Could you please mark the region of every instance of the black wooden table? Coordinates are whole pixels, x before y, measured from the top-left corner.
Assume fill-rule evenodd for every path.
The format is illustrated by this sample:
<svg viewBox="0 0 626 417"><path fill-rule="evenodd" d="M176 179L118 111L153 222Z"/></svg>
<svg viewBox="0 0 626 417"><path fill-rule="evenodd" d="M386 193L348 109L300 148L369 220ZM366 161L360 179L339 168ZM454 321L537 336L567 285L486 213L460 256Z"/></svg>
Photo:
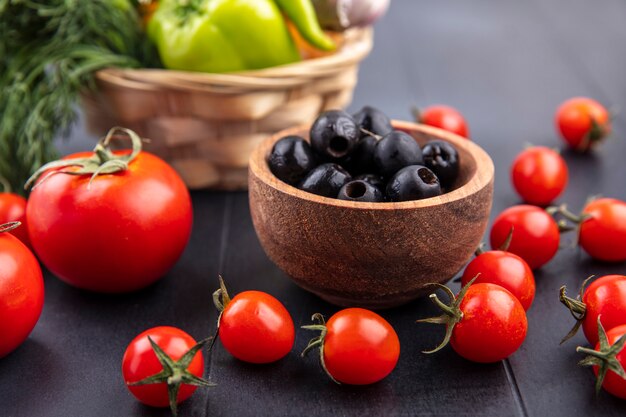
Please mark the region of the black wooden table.
<svg viewBox="0 0 626 417"><path fill-rule="evenodd" d="M400 120L409 118L409 105L441 102L459 107L469 120L473 139L490 153L496 165L496 187L493 216L505 208L519 202L510 185L508 171L511 161L526 143L560 146L553 127L554 108L564 99L577 95L589 95L616 109L626 109L626 3L622 0L506 0L394 0L388 16L377 26L375 50L362 67L352 109L372 103ZM302 361L298 356L311 334L298 330L293 352L281 362L266 366L251 366L232 359L218 343L206 362L206 375L219 386L198 392L180 407L180 416L263 415L411 416L415 415L548 416L624 416L626 403L604 393L594 396L592 371L578 367L575 346L585 342L582 334L562 347L558 344L573 322L557 299L558 288L565 283L573 291L589 274L626 273L626 264L611 265L596 263L575 249L566 249L536 274L537 296L529 314L529 332L523 347L508 360L492 365L476 365L460 358L449 348L430 356L419 352L437 345L443 330L413 322L435 312L426 298L383 313L400 335L402 354L396 370L383 382L367 387L336 386L328 380L312 357ZM177 325L199 339L214 333L216 314L210 298L220 272L227 279L232 293L250 289L267 290L285 303L297 325L306 324L314 311L330 315L339 309L296 287L263 253L251 225L246 193L194 192L195 217L191 242L179 263L160 283L135 294L114 297L95 295L74 289L46 274L46 304L39 323L25 344L0 362L0 416L167 416L169 411L142 407L127 391L121 378L120 361L127 343L140 332L155 325ZM578 210L590 194L626 199L626 160L625 118L617 116L614 137L592 155L582 157L565 151L571 182L562 200ZM61 143L63 151L88 148L92 144L79 125L70 141Z"/></svg>

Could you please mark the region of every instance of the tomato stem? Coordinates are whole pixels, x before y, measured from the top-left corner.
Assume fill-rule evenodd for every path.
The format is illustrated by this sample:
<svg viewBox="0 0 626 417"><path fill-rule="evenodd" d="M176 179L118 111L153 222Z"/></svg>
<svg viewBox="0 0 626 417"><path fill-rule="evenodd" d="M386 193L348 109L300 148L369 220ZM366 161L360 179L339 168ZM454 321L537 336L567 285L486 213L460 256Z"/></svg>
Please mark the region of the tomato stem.
<svg viewBox="0 0 626 417"><path fill-rule="evenodd" d="M328 330L323 315L319 313L312 314L311 320L318 323L311 325L301 326L301 328L307 330L320 331L320 335L310 340L306 347L301 354L301 357L305 357L311 349L318 348L320 365L331 380L337 384L342 384L334 378L327 369L324 358L324 343Z"/></svg>
<svg viewBox="0 0 626 417"><path fill-rule="evenodd" d="M20 226L21 226L22 223L18 221L15 221L6 223L0 225L0 233L10 232Z"/></svg>
<svg viewBox="0 0 626 417"><path fill-rule="evenodd" d="M97 176L105 174L113 174L127 170L130 163L135 159L142 149L142 140L136 133L129 129L121 127L113 127L98 143L93 150L94 155L87 157L72 158L59 160L50 162L44 165L35 172L27 181L24 187L27 191L32 186L33 189L40 185L53 175L61 173L71 175L85 176L90 175L90 180L87 185L88 190L91 186L93 181ZM116 154L108 147L111 139L126 135L131 141L132 146L130 154ZM51 171L41 178L41 180L34 184L41 176L45 171ZM75 167L79 169L68 169Z"/></svg>
<svg viewBox="0 0 626 417"><path fill-rule="evenodd" d="M411 107L411 113L416 123L422 123L422 115L420 110L418 106L414 104Z"/></svg>
<svg viewBox="0 0 626 417"><path fill-rule="evenodd" d="M509 250L512 241L514 230L514 226L511 226L511 227L507 236L504 242L499 246L498 250L506 252Z"/></svg>
<svg viewBox="0 0 626 417"><path fill-rule="evenodd" d="M446 286L436 283L429 284L445 291L450 300L450 304L447 305L440 301L436 294L430 294L430 300L444 312L440 316L422 319L415 321L418 323L445 324L446 326L446 333L443 340L435 349L422 352L428 354L434 353L440 350L448 344L451 338L454 327L458 323L463 320L463 314L460 309L460 305L469 288L479 276L479 273L463 287L457 296Z"/></svg>
<svg viewBox="0 0 626 417"><path fill-rule="evenodd" d="M220 285L220 288L216 290L213 294L213 301L216 308L221 312L227 307L231 300L224 282L223 278L220 274L218 277Z"/></svg>
<svg viewBox="0 0 626 417"><path fill-rule="evenodd" d="M626 380L626 373L616 356L620 353L626 343L626 336L622 336L611 346L609 343L606 332L601 323L600 316L597 319L599 341L600 349L596 351L592 349L580 346L576 348L577 352L589 355L578 363L582 366L598 366L598 373L595 386L596 394L600 392L606 373L610 370L622 378Z"/></svg>
<svg viewBox="0 0 626 417"><path fill-rule="evenodd" d="M595 276L593 274L583 281L578 295L576 299L571 298L566 295L566 286L561 286L559 293L559 299L562 304L566 306L576 321L575 324L565 337L561 340L560 344L562 344L573 337L577 332L582 324L586 315L586 304L582 301L584 294L584 290L589 281Z"/></svg>
<svg viewBox="0 0 626 417"><path fill-rule="evenodd" d="M168 390L169 403L173 416L177 416L177 401L178 393L182 384L208 387L216 385L189 372L188 368L191 362L197 354L211 338L205 339L199 342L186 352L178 361L174 361L161 347L156 344L150 336L147 336L153 350L156 356L163 368L160 372L136 382L126 384L132 386L166 383Z"/></svg>

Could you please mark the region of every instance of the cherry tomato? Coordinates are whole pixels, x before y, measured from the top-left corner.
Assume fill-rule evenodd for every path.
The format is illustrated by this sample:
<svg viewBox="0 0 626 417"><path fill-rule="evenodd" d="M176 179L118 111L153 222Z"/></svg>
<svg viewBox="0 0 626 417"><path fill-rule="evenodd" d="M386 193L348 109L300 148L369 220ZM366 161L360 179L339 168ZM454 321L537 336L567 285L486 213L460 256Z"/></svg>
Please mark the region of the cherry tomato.
<svg viewBox="0 0 626 417"><path fill-rule="evenodd" d="M41 269L37 260L27 247L14 236L7 232L11 224L0 225L0 357L7 355L23 343L35 326L41 314L44 301L44 286Z"/></svg>
<svg viewBox="0 0 626 417"><path fill-rule="evenodd" d="M567 306L574 316L578 318L578 323L566 337L564 341L573 336L581 323L585 335L587 339L592 345L598 343L598 331L597 320L600 315L602 322L605 327L610 329L619 325L626 324L626 276L620 275L607 275L597 279L585 288L586 280L581 290L582 295L575 299L570 298L565 295L565 287L561 287L561 302Z"/></svg>
<svg viewBox="0 0 626 417"><path fill-rule="evenodd" d="M54 168L44 173L32 191L27 208L27 218L31 242L40 259L47 268L65 282L80 288L98 292L113 293L133 291L148 286L163 276L179 258L189 239L192 222L192 209L189 194L184 183L175 171L161 159L149 153L138 151L126 168L113 173L96 175L70 175L61 171L76 171L77 167ZM106 158L119 159L131 155L128 151L112 152ZM68 159L95 157L95 152L70 155Z"/></svg>
<svg viewBox="0 0 626 417"><path fill-rule="evenodd" d="M322 331L320 337L313 339L303 354L312 348L319 346L325 370L331 378L337 382L354 385L362 385L371 384L381 380L391 373L395 367L399 358L400 350L400 345L398 337L392 326L383 318L372 311L360 308L350 308L339 311L335 314L324 324L322 315L316 314L313 318L319 320L321 324L309 326L303 326L303 328Z"/></svg>
<svg viewBox="0 0 626 417"><path fill-rule="evenodd" d="M605 198L601 198L591 202L583 209L583 216L590 216L586 219L583 219L580 225L578 244L592 257L598 260L612 262L621 262L626 260L626 202L615 199Z"/></svg>
<svg viewBox="0 0 626 417"><path fill-rule="evenodd" d="M515 189L522 199L527 203L542 206L547 206L563 192L568 182L568 169L566 164L562 157L555 151L546 147L532 147L519 154L513 163L511 171L512 182Z"/></svg>
<svg viewBox="0 0 626 417"><path fill-rule="evenodd" d="M529 309L533 301L535 294L535 282L533 272L525 261L521 258L513 253L502 251L487 251L479 255L470 262L467 266L462 277L462 285L465 286L475 277L477 277L474 283L490 283L499 285L510 291L521 303L525 310Z"/></svg>
<svg viewBox="0 0 626 417"><path fill-rule="evenodd" d="M214 297L221 296L223 301L216 301L216 306L222 311L219 320L219 337L225 349L236 358L246 362L255 363L268 363L277 361L287 355L292 349L295 338L295 331L293 321L289 313L280 301L265 292L255 291L247 291L237 294L231 301L221 280L221 288L215 292Z"/></svg>
<svg viewBox="0 0 626 417"><path fill-rule="evenodd" d="M470 137L466 121L463 116L459 111L452 107L444 105L434 105L423 110L420 115L419 122L428 125L440 128L466 138Z"/></svg>
<svg viewBox="0 0 626 417"><path fill-rule="evenodd" d="M576 97L566 101L559 106L556 113L556 121L557 127L564 141L573 149L580 152L585 152L589 150L610 133L611 129L610 116L608 111L599 103L593 99L582 97Z"/></svg>
<svg viewBox="0 0 626 417"><path fill-rule="evenodd" d="M26 214L27 200L19 195L8 192L0 193L0 224L18 221L23 224L10 232L30 248L30 241L28 235L28 231L26 223Z"/></svg>
<svg viewBox="0 0 626 417"><path fill-rule="evenodd" d="M606 332L600 324L599 331L605 336L595 345L595 351L587 348L579 347L576 350L590 355L580 363L583 365L591 365L597 378L596 387L596 392L603 388L611 394L622 399L626 399L626 372L623 371L626 367L626 350L623 345L626 341L626 325L617 326ZM609 362L621 369L621 376L610 368Z"/></svg>
<svg viewBox="0 0 626 417"><path fill-rule="evenodd" d="M537 269L552 259L558 250L560 238L559 227L553 218L544 210L538 207L529 205L517 205L504 210L494 221L490 234L490 241L492 248L499 248L504 244L512 230L512 238L507 251L516 254L526 261L532 269Z"/></svg>
<svg viewBox="0 0 626 417"><path fill-rule="evenodd" d="M132 340L125 351L122 361L122 372L125 383L132 394L142 403L156 407L164 407L171 406L175 411L175 405L189 398L196 390L198 386L174 381L167 382L168 376L166 367L162 365L163 360L170 360L169 364L178 372L187 376L187 380L192 379L198 385L207 385L206 381L201 379L204 371L204 359L201 351L197 351L188 364L182 364L181 358L194 347L203 346L195 341L189 334L175 327L161 326L144 331ZM160 382L138 385L131 385L165 371L161 378L157 378ZM167 357L159 357L149 340L148 335ZM170 390L175 389L177 384L179 388L174 403L170 402Z"/></svg>
<svg viewBox="0 0 626 417"><path fill-rule="evenodd" d="M488 283L473 284L471 280L456 297L447 287L441 286L449 295L451 302L441 317L421 320L417 322L446 323L447 331L445 340L435 349L425 353L433 353L444 347L449 340L453 349L461 356L474 362L485 363L497 362L508 357L519 349L526 336L527 330L527 320L525 311L519 300L510 292L499 285ZM442 304L434 293L431 297L439 307Z"/></svg>

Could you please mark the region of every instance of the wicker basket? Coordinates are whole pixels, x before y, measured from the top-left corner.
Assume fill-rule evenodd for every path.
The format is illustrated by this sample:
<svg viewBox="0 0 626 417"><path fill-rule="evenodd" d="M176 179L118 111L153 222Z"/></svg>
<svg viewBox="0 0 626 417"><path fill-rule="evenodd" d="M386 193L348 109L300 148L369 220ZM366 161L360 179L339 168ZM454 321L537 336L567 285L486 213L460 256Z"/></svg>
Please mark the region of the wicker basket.
<svg viewBox="0 0 626 417"><path fill-rule="evenodd" d="M208 188L234 190L247 188L247 165L250 152L267 136L291 126L310 123L320 111L335 108L343 108L349 104L357 79L358 65L368 54L372 46L372 32L370 28L347 31L338 53L289 65L235 74L212 74L146 69L134 70L110 68L95 74L99 92L83 96L83 102L89 130L100 135L114 125L127 127L150 139L145 148L168 161L181 175L191 189Z"/></svg>

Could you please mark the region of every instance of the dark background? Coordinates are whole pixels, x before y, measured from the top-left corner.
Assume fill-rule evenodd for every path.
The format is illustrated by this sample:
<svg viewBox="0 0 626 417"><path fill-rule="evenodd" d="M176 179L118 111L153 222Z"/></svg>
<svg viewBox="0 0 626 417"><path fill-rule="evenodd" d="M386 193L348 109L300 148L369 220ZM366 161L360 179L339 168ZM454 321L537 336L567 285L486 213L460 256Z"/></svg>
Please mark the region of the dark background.
<svg viewBox="0 0 626 417"><path fill-rule="evenodd" d="M560 146L553 124L554 111L562 100L578 95L594 97L615 110L626 110L626 3L622 0L444 0L394 0L388 15L377 26L374 53L363 63L352 111L367 103L378 106L397 119L409 119L409 105L450 104L460 109L469 120L472 139L487 150L496 162L496 188L493 215L519 202L508 181L509 164L526 143ZM232 359L218 343L206 362L206 375L219 386L198 392L180 407L180 416L262 415L511 416L617 416L626 414L626 403L605 393L594 396L592 371L578 367L575 346L586 343L581 333L562 347L558 343L573 321L557 299L558 288L565 283L573 292L589 274L626 273L626 264L598 264L576 249L563 249L553 261L536 273L537 295L529 314L529 332L523 347L508 360L492 365L477 365L461 359L449 348L429 357L419 351L434 347L443 335L442 329L413 323L435 311L425 298L403 307L382 312L400 334L402 353L397 368L386 380L369 387L336 386L325 377L312 357L302 361L298 356L311 334L298 330L294 351L285 359L269 366L251 366ZM120 361L128 342L141 331L157 325L177 325L199 340L214 332L216 314L210 298L221 272L234 293L248 289L266 290L284 302L298 326L307 323L312 312L331 315L339 309L299 289L265 257L252 228L246 193L194 192L195 225L190 244L180 262L161 282L139 293L115 297L95 295L73 289L47 274L45 308L37 326L24 345L0 362L0 416L166 416L170 412L141 406L127 391L121 378ZM626 199L625 120L619 115L614 122L614 136L592 155L580 156L563 151L570 169L570 185L560 200L578 211L590 194ZM93 140L79 124L69 141L59 142L62 151L91 149Z"/></svg>

